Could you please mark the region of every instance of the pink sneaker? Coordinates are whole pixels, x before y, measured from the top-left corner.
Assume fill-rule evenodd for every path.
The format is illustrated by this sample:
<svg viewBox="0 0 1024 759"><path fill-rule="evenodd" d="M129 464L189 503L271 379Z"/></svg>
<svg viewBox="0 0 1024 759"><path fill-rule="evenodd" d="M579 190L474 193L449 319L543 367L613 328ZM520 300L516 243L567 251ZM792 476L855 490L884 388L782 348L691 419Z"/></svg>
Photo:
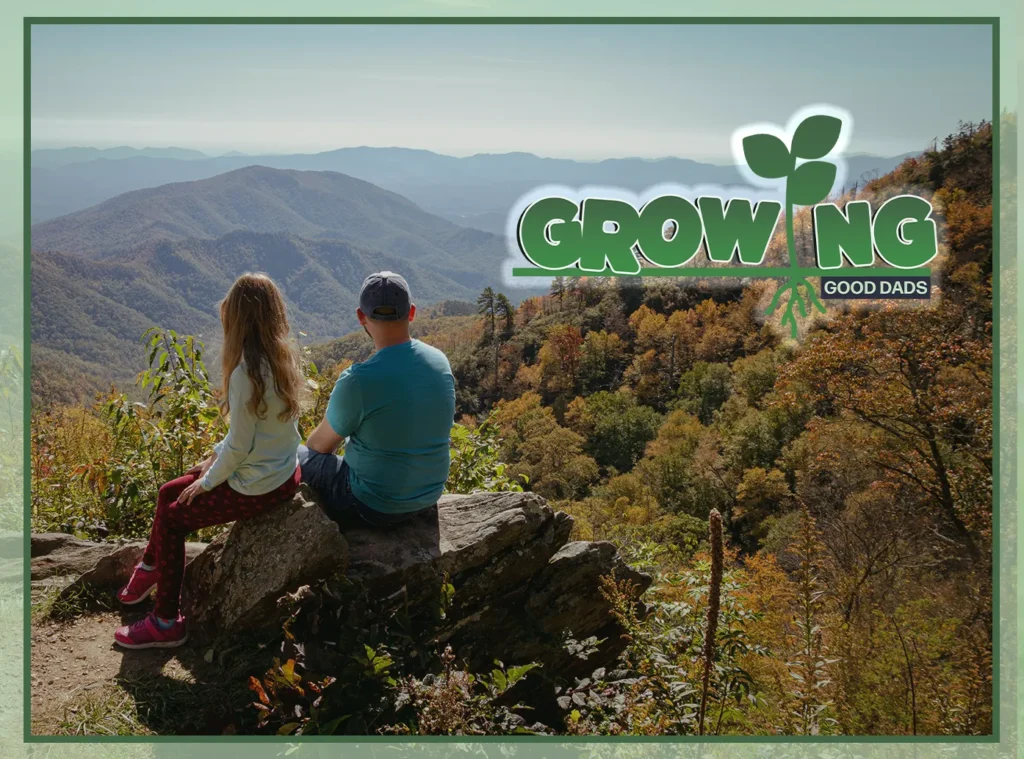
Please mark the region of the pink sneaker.
<svg viewBox="0 0 1024 759"><path fill-rule="evenodd" d="M117 595L119 601L125 605L134 605L143 601L155 591L157 583L156 570L145 570L140 564L135 567L133 574L127 585L120 590Z"/></svg>
<svg viewBox="0 0 1024 759"><path fill-rule="evenodd" d="M129 626L122 626L115 631L115 641L117 645L127 649L169 648L178 647L186 642L187 636L184 619L180 615L169 629L162 629L157 622L155 615L151 613L141 620Z"/></svg>

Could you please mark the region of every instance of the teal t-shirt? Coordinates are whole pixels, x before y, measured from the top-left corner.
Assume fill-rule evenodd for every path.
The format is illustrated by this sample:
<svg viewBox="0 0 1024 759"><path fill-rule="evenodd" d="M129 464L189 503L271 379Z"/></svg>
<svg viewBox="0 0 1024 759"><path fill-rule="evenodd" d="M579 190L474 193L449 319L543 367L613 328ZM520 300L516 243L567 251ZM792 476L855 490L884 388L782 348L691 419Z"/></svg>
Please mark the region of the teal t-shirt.
<svg viewBox="0 0 1024 759"><path fill-rule="evenodd" d="M450 434L455 414L455 385L449 362L441 351L417 340L382 348L365 362L354 364L341 374L332 392L325 417L337 434L347 439L344 454L353 494L370 508L386 513L409 513L434 505L442 494L450 466Z"/></svg>

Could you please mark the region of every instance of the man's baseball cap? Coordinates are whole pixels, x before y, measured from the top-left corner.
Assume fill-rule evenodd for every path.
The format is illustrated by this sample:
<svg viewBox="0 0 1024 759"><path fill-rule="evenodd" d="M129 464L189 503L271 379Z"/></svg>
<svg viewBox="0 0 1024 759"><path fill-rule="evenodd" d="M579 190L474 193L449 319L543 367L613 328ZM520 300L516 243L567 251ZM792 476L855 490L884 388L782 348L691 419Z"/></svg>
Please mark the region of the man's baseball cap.
<svg viewBox="0 0 1024 759"><path fill-rule="evenodd" d="M363 282L359 297L359 307L367 318L382 321L393 321L407 319L409 314L411 299L408 282L401 276L388 270L369 275Z"/></svg>

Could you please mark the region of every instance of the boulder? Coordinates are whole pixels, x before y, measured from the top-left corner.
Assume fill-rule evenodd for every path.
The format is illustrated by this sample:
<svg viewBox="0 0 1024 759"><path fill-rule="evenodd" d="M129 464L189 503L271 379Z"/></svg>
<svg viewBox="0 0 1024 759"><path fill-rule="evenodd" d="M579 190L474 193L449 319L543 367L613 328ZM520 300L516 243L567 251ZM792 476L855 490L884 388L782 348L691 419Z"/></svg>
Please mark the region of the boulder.
<svg viewBox="0 0 1024 759"><path fill-rule="evenodd" d="M602 641L596 652L583 659L572 656L561 648L551 665L564 674L585 676L598 667L611 665L625 646L621 627L613 617L611 606L601 591L604 578L631 583L641 595L651 584L650 577L631 568L622 561L614 544L607 542L588 542L576 541L562 546L532 583L525 610L548 636L555 639L568 635L579 641L593 636ZM646 616L646 607L638 601L638 617Z"/></svg>
<svg viewBox="0 0 1024 759"><path fill-rule="evenodd" d="M116 548L116 544L83 540L63 533L46 533L31 535L31 579L35 581L44 580L51 577L78 576L92 568L98 560Z"/></svg>
<svg viewBox="0 0 1024 759"><path fill-rule="evenodd" d="M54 532L52 533L36 533L31 535L30 542L31 558L35 558L48 555L55 552L67 551L72 549L92 547L103 545L99 542L80 539L67 533Z"/></svg>
<svg viewBox="0 0 1024 759"><path fill-rule="evenodd" d="M277 599L301 586L345 572L348 560L348 547L337 526L312 499L304 487L292 499L257 517L236 523L207 547L186 569L182 593L182 612L189 620L191 638L200 642L212 640L222 635L278 627Z"/></svg>
<svg viewBox="0 0 1024 759"><path fill-rule="evenodd" d="M40 581L52 578L69 577L76 578L91 570L100 569L99 573L91 576L91 582L101 584L123 584L129 579L132 569L141 559L146 543L141 541L125 543L97 542L84 540L62 533L45 533L31 535L31 581ZM187 559L191 560L205 549L206 543L187 543L186 548Z"/></svg>
<svg viewBox="0 0 1024 759"><path fill-rule="evenodd" d="M563 545L533 582L526 609L548 633L555 634L568 630L575 634L577 630L597 631L609 621L610 608L602 593L593 591L601 586L602 577L628 581L639 587L641 591L646 590L650 583L649 577L628 567L618 558L616 546L609 542L587 542L577 541Z"/></svg>
<svg viewBox="0 0 1024 759"><path fill-rule="evenodd" d="M523 582L546 565L549 559L568 538L572 523L567 514L554 512L541 497L531 493L484 493L472 495L449 495L442 498L436 510L387 530L365 528L345 530L344 536L349 546L348 578L362 583L375 595L386 596L405 588L411 600L436 599L441 580L447 575L456 587L456 605L463 608L483 599L502 597L520 588Z"/></svg>

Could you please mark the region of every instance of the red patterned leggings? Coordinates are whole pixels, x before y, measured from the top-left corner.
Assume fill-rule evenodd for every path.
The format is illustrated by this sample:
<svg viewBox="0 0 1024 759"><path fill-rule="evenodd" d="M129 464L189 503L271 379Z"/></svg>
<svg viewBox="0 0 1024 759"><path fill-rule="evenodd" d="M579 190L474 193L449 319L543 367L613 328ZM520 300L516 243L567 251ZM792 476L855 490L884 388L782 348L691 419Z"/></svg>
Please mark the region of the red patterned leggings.
<svg viewBox="0 0 1024 759"><path fill-rule="evenodd" d="M225 482L209 491L196 496L190 504L179 503L177 499L182 491L198 478L198 470L193 470L178 478L164 484L159 491L156 513L148 546L143 556L143 562L156 568L158 586L156 591L155 614L162 619L177 619L185 561L185 543L187 535L194 530L235 521L255 516L291 497L299 486L301 473L298 467L293 476L275 491L261 495L244 495L234 490Z"/></svg>

